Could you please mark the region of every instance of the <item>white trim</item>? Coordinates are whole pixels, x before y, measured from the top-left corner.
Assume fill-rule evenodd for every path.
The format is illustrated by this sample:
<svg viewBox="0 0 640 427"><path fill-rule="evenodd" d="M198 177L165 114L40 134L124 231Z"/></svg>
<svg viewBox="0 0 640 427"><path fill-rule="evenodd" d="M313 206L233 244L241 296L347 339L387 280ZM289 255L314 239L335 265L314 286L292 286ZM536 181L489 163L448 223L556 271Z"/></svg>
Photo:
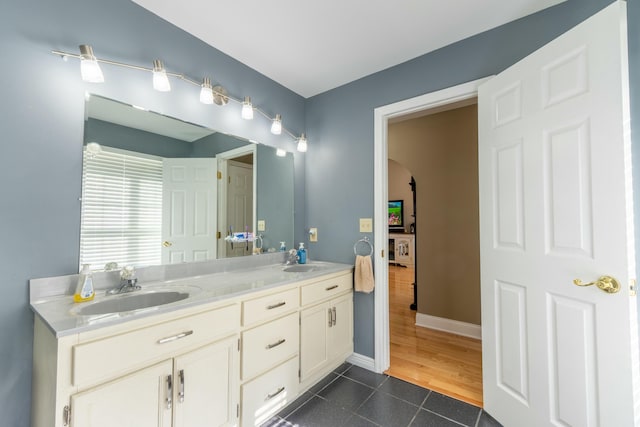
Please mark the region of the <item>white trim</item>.
<svg viewBox="0 0 640 427"><path fill-rule="evenodd" d="M439 317L429 315L421 313L416 313L416 326L442 331L454 334L477 339L481 339L481 325L478 325L460 321Z"/></svg>
<svg viewBox="0 0 640 427"><path fill-rule="evenodd" d="M388 190L388 174L387 165L388 157L387 124L389 119L457 102L476 97L479 86L492 77L487 77L377 108L374 111L374 240L376 248L386 248L388 244L387 208ZM388 263L385 257L385 250L381 249L374 254L375 271L374 318L374 349L375 353L374 364L375 372L382 373L390 367L388 288Z"/></svg>
<svg viewBox="0 0 640 427"><path fill-rule="evenodd" d="M216 154L218 171L226 178L228 171L228 161L250 154L253 154L253 213L253 223L251 226L251 231L257 233L257 148L256 144L247 144L247 145ZM223 233L226 228L227 218L226 209L218 211L217 229ZM226 201L227 197L227 187L225 179L218 179L218 193L217 200L222 200ZM226 241L221 237L218 241L218 257L226 257Z"/></svg>
<svg viewBox="0 0 640 427"><path fill-rule="evenodd" d="M374 359L357 353L353 353L352 355L347 358L347 362L360 367L371 371L375 371L375 363Z"/></svg>

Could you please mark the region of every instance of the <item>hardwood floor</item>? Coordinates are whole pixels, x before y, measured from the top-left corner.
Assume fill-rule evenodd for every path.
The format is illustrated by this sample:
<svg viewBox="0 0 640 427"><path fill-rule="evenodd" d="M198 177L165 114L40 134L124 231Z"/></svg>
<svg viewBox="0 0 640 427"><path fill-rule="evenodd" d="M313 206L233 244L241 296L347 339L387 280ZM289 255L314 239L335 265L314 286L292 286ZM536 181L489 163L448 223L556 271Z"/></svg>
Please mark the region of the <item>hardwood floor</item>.
<svg viewBox="0 0 640 427"><path fill-rule="evenodd" d="M413 301L413 292L414 270L410 267L405 268L389 265L390 344L390 367L386 374L416 384L480 407L483 405L482 384L481 341L444 332L415 326L415 311L410 310L409 306Z"/></svg>

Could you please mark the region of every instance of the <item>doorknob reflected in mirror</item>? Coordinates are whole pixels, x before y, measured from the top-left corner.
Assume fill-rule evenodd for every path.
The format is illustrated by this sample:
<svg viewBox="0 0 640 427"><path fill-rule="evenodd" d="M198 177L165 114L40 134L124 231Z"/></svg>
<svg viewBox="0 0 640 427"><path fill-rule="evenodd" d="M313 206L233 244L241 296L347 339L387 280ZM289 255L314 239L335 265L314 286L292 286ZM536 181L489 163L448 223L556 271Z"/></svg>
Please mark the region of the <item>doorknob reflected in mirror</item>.
<svg viewBox="0 0 640 427"><path fill-rule="evenodd" d="M164 246L162 247L168 247L172 246L172 243L168 241L164 241L162 245Z"/></svg>
<svg viewBox="0 0 640 427"><path fill-rule="evenodd" d="M618 281L614 278L610 276L602 276L596 281L587 283L583 283L580 279L574 279L573 282L575 285L583 287L595 285L600 289L608 293L617 293L620 289L620 285Z"/></svg>

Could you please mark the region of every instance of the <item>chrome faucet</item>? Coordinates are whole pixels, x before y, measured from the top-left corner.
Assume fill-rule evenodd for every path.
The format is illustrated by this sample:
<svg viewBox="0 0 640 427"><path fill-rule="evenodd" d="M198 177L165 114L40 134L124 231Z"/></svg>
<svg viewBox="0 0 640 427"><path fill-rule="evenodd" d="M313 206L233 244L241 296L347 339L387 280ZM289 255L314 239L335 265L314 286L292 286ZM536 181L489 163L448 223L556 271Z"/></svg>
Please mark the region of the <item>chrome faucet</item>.
<svg viewBox="0 0 640 427"><path fill-rule="evenodd" d="M109 294L117 294L131 292L142 289L142 287L137 284L138 279L135 276L135 272L134 267L130 266L125 266L120 272L120 285L117 287L112 289L107 292Z"/></svg>
<svg viewBox="0 0 640 427"><path fill-rule="evenodd" d="M285 262L285 265L294 265L298 263L298 259L297 250L295 249L290 249L287 254L287 258Z"/></svg>

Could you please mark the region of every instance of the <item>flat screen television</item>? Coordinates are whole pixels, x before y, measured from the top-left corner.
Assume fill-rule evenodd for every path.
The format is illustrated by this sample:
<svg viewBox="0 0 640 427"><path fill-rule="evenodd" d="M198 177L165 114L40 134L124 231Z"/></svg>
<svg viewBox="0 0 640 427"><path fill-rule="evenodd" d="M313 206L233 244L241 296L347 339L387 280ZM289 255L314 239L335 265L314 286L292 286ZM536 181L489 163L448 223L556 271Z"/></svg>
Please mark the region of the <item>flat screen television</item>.
<svg viewBox="0 0 640 427"><path fill-rule="evenodd" d="M389 200L388 203L388 223L389 229L393 229L397 230L400 229L404 229L404 214L403 210L404 200Z"/></svg>

